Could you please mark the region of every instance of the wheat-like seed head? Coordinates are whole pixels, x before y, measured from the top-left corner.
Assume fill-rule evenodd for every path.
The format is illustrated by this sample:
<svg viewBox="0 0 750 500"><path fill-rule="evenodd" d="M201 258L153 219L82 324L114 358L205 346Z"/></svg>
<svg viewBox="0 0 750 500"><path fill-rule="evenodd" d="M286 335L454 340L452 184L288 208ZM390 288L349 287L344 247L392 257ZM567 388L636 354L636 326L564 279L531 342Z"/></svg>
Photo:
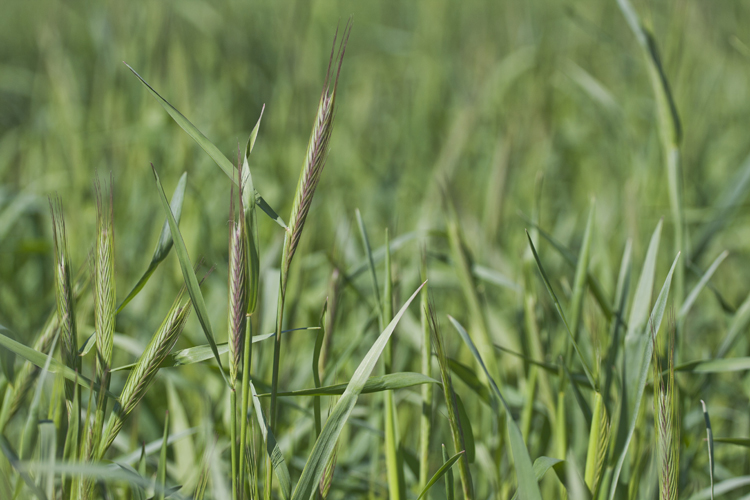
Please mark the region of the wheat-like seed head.
<svg viewBox="0 0 750 500"><path fill-rule="evenodd" d="M666 377L662 375L662 367L655 347L654 350L654 406L655 428L657 443L657 460L659 471L659 500L677 500L678 494L679 468L679 424L677 420L676 405L677 401L674 380L674 338L675 332L673 316L670 320L670 341L668 353L668 364ZM651 332L655 343L656 332Z"/></svg>
<svg viewBox="0 0 750 500"><path fill-rule="evenodd" d="M319 487L319 492L322 499L325 500L329 493L332 485L332 481L337 461L338 443L334 448L333 452L329 458L325 468L324 473L320 480Z"/></svg>
<svg viewBox="0 0 750 500"><path fill-rule="evenodd" d="M54 200L50 199L50 206L53 223L56 293L58 322L61 329L61 351L63 362L70 368L80 372L80 359L78 355L77 336L74 305L73 289L71 283L70 259L68 249L62 202L59 198ZM66 384L66 400L73 401L74 384L68 380Z"/></svg>
<svg viewBox="0 0 750 500"><path fill-rule="evenodd" d="M177 341L183 329L192 307L191 301L181 305L184 289L179 293L168 314L134 367L130 372L120 396L120 400L114 407L101 440L97 456L101 458L109 447L121 429L125 420L141 400L153 382L160 365L170 352Z"/></svg>
<svg viewBox="0 0 750 500"><path fill-rule="evenodd" d="M247 256L244 216L240 192L239 209L239 220L235 220L234 195L234 186L232 186L231 195L230 216L229 255L229 316L228 320L229 330L228 335L230 375L230 384L235 388L239 368L242 364L242 356L244 343L247 306Z"/></svg>
<svg viewBox="0 0 750 500"><path fill-rule="evenodd" d="M97 232L94 262L94 284L96 345L97 351L97 376L100 380L111 368L113 345L113 336L115 328L116 295L114 273L114 241L113 220L112 181L110 177L109 202L108 208L103 205L102 187L97 176L94 183L97 206Z"/></svg>
<svg viewBox="0 0 750 500"><path fill-rule="evenodd" d="M351 29L351 18L345 27L336 58L338 64L335 79L331 82L334 53L338 31L334 40L325 81L317 113L297 187L293 206L289 222L288 247L284 266L288 270L299 242L304 224L317 186L327 159L328 150L334 122L336 93L339 75Z"/></svg>

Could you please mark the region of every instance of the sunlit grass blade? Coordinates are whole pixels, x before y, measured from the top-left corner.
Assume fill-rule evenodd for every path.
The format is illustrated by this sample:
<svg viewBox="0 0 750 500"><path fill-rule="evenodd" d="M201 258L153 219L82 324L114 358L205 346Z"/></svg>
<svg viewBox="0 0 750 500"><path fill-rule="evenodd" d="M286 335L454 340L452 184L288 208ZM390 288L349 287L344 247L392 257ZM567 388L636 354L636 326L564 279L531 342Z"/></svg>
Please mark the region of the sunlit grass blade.
<svg viewBox="0 0 750 500"><path fill-rule="evenodd" d="M519 496L520 500L542 500L541 493L535 476L533 472L533 467L530 456L519 427L511 414L511 410L494 380L488 372L481 355L467 332L462 325L451 316L447 316L485 373L495 397L501 402L506 414L506 428L516 471Z"/></svg>
<svg viewBox="0 0 750 500"><path fill-rule="evenodd" d="M675 372L706 373L722 373L740 371L746 371L750 370L750 357L740 357L738 358L715 359L709 360L698 360L681 364L675 367Z"/></svg>
<svg viewBox="0 0 750 500"><path fill-rule="evenodd" d="M160 264L168 255L173 245L172 234L169 226L169 222L165 219L160 236L148 267L135 286L122 302L118 308L117 313L121 312L130 301L138 295ZM184 172L180 178L172 196L170 206L171 210L178 225L180 221L186 186L187 172Z"/></svg>
<svg viewBox="0 0 750 500"><path fill-rule="evenodd" d="M597 390L598 386L584 357L569 326L559 301L544 270L531 238L528 232L526 232L527 237L539 270L548 291L568 333L571 342L576 352L591 386Z"/></svg>
<svg viewBox="0 0 750 500"><path fill-rule="evenodd" d="M677 315L678 318L685 317L691 308L700 293L709 281L719 266L725 259L729 255L728 251L724 251L718 256L704 274L688 296L682 306Z"/></svg>
<svg viewBox="0 0 750 500"><path fill-rule="evenodd" d="M406 310L422 288L422 284L406 302L378 338L368 352L349 381L347 388L332 410L311 452L303 469L302 474L292 496L292 500L308 500L319 483L325 471L326 464L334 449L339 436L355 405L357 400L365 385L367 380L386 344Z"/></svg>
<svg viewBox="0 0 750 500"><path fill-rule="evenodd" d="M209 317L207 308L196 276L186 248L173 213L171 210L156 170L152 164L152 170L165 213L166 211L167 218L187 290L195 309L200 323L216 360L225 383L229 384L220 359Z"/></svg>
<svg viewBox="0 0 750 500"><path fill-rule="evenodd" d="M447 459L443 464L428 481L425 486L421 491L419 495L417 500L421 500L428 492L431 487L445 474L449 471L458 460L465 451L461 451Z"/></svg>
<svg viewBox="0 0 750 500"><path fill-rule="evenodd" d="M709 465L710 491L710 496L711 500L715 499L714 498L714 447L714 442L712 429L708 412L705 402L701 400L702 408L706 427L707 437L707 442Z"/></svg>
<svg viewBox="0 0 750 500"><path fill-rule="evenodd" d="M720 443L731 444L748 448L750 448L750 438L732 438L726 437L728 438L717 437L719 438L713 438L713 443Z"/></svg>
<svg viewBox="0 0 750 500"><path fill-rule="evenodd" d="M445 478L446 500L454 500L454 479L452 469L448 468L445 473ZM449 458L446 448L444 444L442 444L441 447L443 462L448 462ZM457 455L460 459L460 455Z"/></svg>
<svg viewBox="0 0 750 500"><path fill-rule="evenodd" d="M614 469L608 497L610 500L614 498L619 478L635 428L647 380L650 363L653 350L653 342L659 330L665 310L673 276L680 254L678 254L672 264L663 286L655 303L648 321L649 329L642 328L639 332L628 333L631 337L630 346L626 337L626 354L631 354L625 358L628 365L628 374L624 385L627 390L627 400L622 401L619 427L622 437L618 435L614 455L617 459ZM641 323L631 319L629 328ZM637 296L634 307L639 301ZM641 290L641 282L637 292ZM653 337L648 332L654 332Z"/></svg>

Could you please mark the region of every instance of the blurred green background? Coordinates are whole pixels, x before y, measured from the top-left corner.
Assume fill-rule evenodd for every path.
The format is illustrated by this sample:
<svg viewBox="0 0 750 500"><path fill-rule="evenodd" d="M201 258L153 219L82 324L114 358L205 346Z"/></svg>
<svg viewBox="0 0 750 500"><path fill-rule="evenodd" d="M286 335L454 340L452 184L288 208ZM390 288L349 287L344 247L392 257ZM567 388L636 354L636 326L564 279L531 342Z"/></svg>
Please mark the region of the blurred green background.
<svg viewBox="0 0 750 500"><path fill-rule="evenodd" d="M153 162L169 194L184 170L189 176L181 227L190 255L218 268L203 287L217 332L226 332L226 249L230 183L209 157L178 127L121 62L125 60L232 159L266 106L251 165L256 188L287 219L321 90L335 28L353 14L354 25L340 79L336 123L329 160L317 192L292 276L288 326L316 325L334 267L354 270L364 259L353 213L360 208L374 246L381 246L385 227L395 236L422 231L395 255L401 302L415 287L424 232L432 230L428 251L434 258L432 288L442 312L464 315L462 301L449 299L459 283L440 257L445 255L443 195L453 200L475 261L519 282L526 237L523 230L539 193L541 226L573 249L579 246L591 197L597 198L591 269L611 292L625 241L632 237L638 270L651 232L661 216L666 224L657 283L674 256L666 174L659 145L654 100L641 52L614 1L486 1L343 2L178 1L174 2L4 1L0 18L0 320L28 342L54 305L49 196L61 196L75 265L83 264L95 234L94 176L114 176L117 296L123 298L146 268L164 219L148 163ZM682 146L686 215L690 239L710 220L750 150L750 2L635 1L644 22L654 31L685 132ZM704 270L723 248L732 252L712 281L729 304L737 307L748 293L750 226L745 203L693 264ZM176 258L171 257L118 319L117 330L144 344L160 322L182 280ZM714 297L706 293L687 320L689 359L710 356L722 339L727 317ZM272 221L260 214L264 298L259 322L262 332L273 330L277 265L283 233ZM497 342L520 349L517 294L488 285L484 292ZM289 389L309 386L312 337L301 331L283 348L282 385ZM370 311L356 293L345 292L332 356L361 339ZM569 293L573 273L548 246L541 249L556 286ZM193 316L178 347L205 342ZM403 366L419 353L408 341L397 338L397 356ZM716 408L718 426L747 406L747 390L733 410ZM90 296L81 303L81 332L93 323ZM204 380L206 369L194 366L182 370L179 380ZM520 365L510 357L504 367L510 386ZM270 347L260 355L260 373L270 373ZM184 384L181 391L198 400L207 396ZM369 293L368 277L362 274L354 286ZM417 319L403 323L406 339ZM152 437L161 434L155 426L142 432ZM550 304L544 303L546 316L554 318Z"/></svg>

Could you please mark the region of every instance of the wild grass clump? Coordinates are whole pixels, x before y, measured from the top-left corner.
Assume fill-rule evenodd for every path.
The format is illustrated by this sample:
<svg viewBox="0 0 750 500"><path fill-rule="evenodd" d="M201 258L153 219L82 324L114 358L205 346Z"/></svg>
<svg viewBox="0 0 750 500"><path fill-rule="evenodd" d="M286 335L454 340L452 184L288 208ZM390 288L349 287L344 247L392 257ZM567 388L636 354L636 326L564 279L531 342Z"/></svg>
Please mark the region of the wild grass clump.
<svg viewBox="0 0 750 500"><path fill-rule="evenodd" d="M134 17L129 7L57 5L8 6L8 52L27 47L14 62L0 61L0 96L10 96L0 127L0 499L82 500L86 499L303 500L380 499L659 500L745 499L750 485L748 393L750 303L745 266L747 222L740 217L750 184L744 87L750 75L747 41L736 27L748 9L685 5L576 4L557 17L550 1L525 5L479 2L352 5L364 18L352 39L351 17L333 37L331 5L257 4L252 10L199 1L148 4ZM31 11L49 11L51 22L14 33ZM117 69L111 62L114 48L134 65Z"/></svg>

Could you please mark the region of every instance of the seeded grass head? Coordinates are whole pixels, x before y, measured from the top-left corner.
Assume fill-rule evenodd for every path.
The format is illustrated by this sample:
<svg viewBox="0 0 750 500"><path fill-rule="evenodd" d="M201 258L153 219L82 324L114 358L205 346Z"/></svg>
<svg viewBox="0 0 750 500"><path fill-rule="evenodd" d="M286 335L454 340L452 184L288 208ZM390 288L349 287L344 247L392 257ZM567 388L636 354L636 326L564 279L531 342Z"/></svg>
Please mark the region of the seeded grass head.
<svg viewBox="0 0 750 500"><path fill-rule="evenodd" d="M192 303L188 301L184 304L183 299L185 291L183 286L163 322L129 374L120 396L119 402L115 405L103 434L98 451L98 457L101 458L114 440L121 429L124 422L141 400L153 382L161 364L170 352L177 341L184 327L192 307Z"/></svg>
<svg viewBox="0 0 750 500"><path fill-rule="evenodd" d="M94 285L96 345L97 351L97 377L101 380L105 380L104 374L111 369L114 330L115 330L116 293L114 271L114 240L113 217L112 178L110 174L109 193L106 204L101 182L97 176L94 181L97 209L97 228L94 263Z"/></svg>
<svg viewBox="0 0 750 500"><path fill-rule="evenodd" d="M669 325L670 334L667 352L667 368L665 374L655 345L654 346L654 414L657 451L657 465L659 473L659 500L676 500L678 496L679 472L679 447L680 435L677 405L677 395L674 377L675 334L676 326L674 314L671 310ZM656 343L656 333L652 324L652 339Z"/></svg>
<svg viewBox="0 0 750 500"><path fill-rule="evenodd" d="M235 386L238 374L238 369L241 365L244 340L248 293L247 285L248 271L247 263L248 255L246 248L248 242L246 235L245 213L243 203L242 183L238 182L239 187L237 191L238 197L235 205L235 186L232 182L230 201L229 244L229 271L228 275L229 285L229 315L228 319L229 329L228 335L230 371L230 383ZM234 213L236 204L239 214ZM242 171L238 167L238 172Z"/></svg>
<svg viewBox="0 0 750 500"><path fill-rule="evenodd" d="M315 191L326 163L335 115L336 94L339 75L352 25L351 17L347 22L342 35L342 39L334 60L334 53L338 36L338 29L335 35L328 67L316 117L298 184L289 223L289 241L284 266L288 269L297 248L305 221L310 208ZM332 80L333 60L337 61L335 79Z"/></svg>
<svg viewBox="0 0 750 500"><path fill-rule="evenodd" d="M53 231L55 262L55 282L58 322L61 329L61 353L62 359L66 366L80 372L80 360L78 356L77 335L73 292L71 276L70 260L68 248L63 208L61 200L58 198L49 200L53 224ZM68 381L65 386L66 399L71 402L73 398L74 383Z"/></svg>

